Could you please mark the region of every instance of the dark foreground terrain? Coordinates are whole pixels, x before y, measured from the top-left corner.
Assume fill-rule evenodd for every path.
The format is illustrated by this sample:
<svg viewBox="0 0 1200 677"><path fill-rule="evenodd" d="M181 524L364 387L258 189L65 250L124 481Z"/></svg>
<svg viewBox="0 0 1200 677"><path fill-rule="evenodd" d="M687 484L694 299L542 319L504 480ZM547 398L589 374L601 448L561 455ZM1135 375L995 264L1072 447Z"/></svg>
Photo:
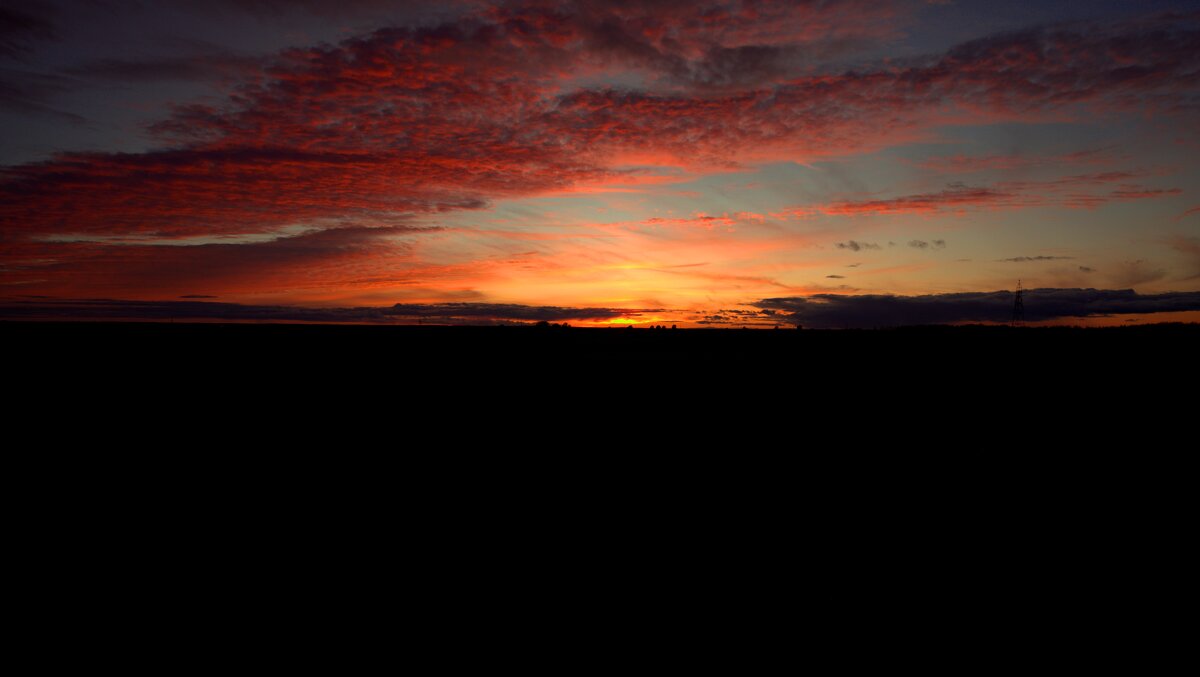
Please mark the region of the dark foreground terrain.
<svg viewBox="0 0 1200 677"><path fill-rule="evenodd" d="M945 537L947 547L1016 510L1038 525L1048 495L1063 515L1081 509L1098 520L1097 500L1123 502L1167 515L1180 492L1161 488L1192 475L1169 468L1195 446L1199 325L1158 325L1095 330L992 327L933 327L870 331L581 329L284 325L0 322L4 353L6 437L15 457L53 466L45 482L60 483L64 468L73 474L72 487L117 475L169 497L189 477L206 481L203 508L226 501L231 482L253 497L285 489L304 501L334 497L340 506L379 501L363 513L391 515L399 498L432 493L428 505L411 505L417 522L447 509L446 496L484 495L495 504L471 513L471 520L485 519L493 507L522 500L542 517L585 496L598 514L624 506L631 492L659 497L669 517L708 504L796 522L802 541L811 527L867 512L864 524L883 524L897 507L919 505L956 525ZM1039 527L1051 540L1079 532L1072 517ZM987 520L959 509L980 502L988 504ZM697 527L717 522L693 512ZM897 535L912 527L898 516ZM108 479L87 491L106 491Z"/></svg>
<svg viewBox="0 0 1200 677"><path fill-rule="evenodd" d="M667 398L704 391L720 397L734 397L743 392L766 398L768 391L879 399L918 396L922 393L1013 391L1023 393L1074 392L1083 387L1159 396L1151 387L1172 384L1194 393L1200 341L1200 325L1167 324L1098 329L933 326L882 330L675 330L526 327L345 326L341 325L0 322L0 331L10 378L45 387L64 385L169 393L211 389L241 397L258 390L289 393L346 389L345 398L366 398L378 390L400 398L425 393L452 393L464 397L487 390L569 393L605 391Z"/></svg>

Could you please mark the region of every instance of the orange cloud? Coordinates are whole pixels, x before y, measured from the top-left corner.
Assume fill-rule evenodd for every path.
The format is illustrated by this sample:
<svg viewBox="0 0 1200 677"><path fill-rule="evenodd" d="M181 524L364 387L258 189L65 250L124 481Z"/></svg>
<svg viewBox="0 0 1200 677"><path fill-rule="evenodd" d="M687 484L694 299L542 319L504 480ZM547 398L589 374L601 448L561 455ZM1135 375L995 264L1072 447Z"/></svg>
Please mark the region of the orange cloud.
<svg viewBox="0 0 1200 677"><path fill-rule="evenodd" d="M184 105L152 127L162 146L143 153L73 153L0 171L0 261L8 286L80 297L103 289L141 299L170 293L313 293L422 286L460 294L486 284L489 292L514 296L577 294L579 298L677 296L776 284L751 258L777 252L785 243L747 228L768 220L751 212L646 220L640 227L590 228L604 238L531 236L530 242L557 243L555 266L486 258L484 238L450 230L429 238L414 228L448 213L487 209L494 201L580 190L627 190L674 180L671 174L630 170L631 159L711 173L754 161L849 155L919 137L940 121L965 110L1021 118L1077 106L1091 110L1181 110L1193 94L1186 86L1200 65L1193 15L1081 27L1063 25L975 40L923 60L817 75L798 66L855 42L893 35L896 6L885 3L563 3L546 1L493 5L456 20L417 28L386 28L329 45L283 51L216 103ZM841 199L780 213L803 215L930 214L1039 205L1086 206L1175 195L1179 189L1144 187L1115 172L1047 182L965 186L887 198ZM702 259L730 267L683 283L670 267ZM610 85L587 84L594 73L607 75ZM734 226L740 238L723 237Z"/></svg>

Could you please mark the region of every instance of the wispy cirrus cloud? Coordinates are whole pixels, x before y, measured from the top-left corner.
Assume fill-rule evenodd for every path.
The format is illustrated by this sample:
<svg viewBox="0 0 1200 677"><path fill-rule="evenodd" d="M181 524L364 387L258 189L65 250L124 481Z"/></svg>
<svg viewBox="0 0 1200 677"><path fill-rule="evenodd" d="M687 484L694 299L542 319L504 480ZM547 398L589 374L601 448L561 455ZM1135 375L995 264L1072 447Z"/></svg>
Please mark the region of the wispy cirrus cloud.
<svg viewBox="0 0 1200 677"><path fill-rule="evenodd" d="M1187 257L1190 264L1189 274L1187 279L1192 280L1200 279L1200 237L1189 237L1178 235L1171 238L1169 243L1171 248Z"/></svg>
<svg viewBox="0 0 1200 677"><path fill-rule="evenodd" d="M969 211L1044 207L1095 208L1111 203L1168 197L1183 194L1180 188L1152 188L1130 183L1118 183L1135 179L1143 175L1133 172L1108 172L1097 174L1073 175L1050 180L1000 182L991 186L971 186L955 181L939 191L885 198L844 200L794 208L783 213L805 219L818 213L828 216L879 216L912 214L929 216L962 214Z"/></svg>
<svg viewBox="0 0 1200 677"><path fill-rule="evenodd" d="M941 191L882 199L841 201L818 206L814 210L830 216L886 215L909 214L930 214L974 208L1003 206L1012 206L1020 200L1016 194L991 188L966 186L961 184L954 184Z"/></svg>
<svg viewBox="0 0 1200 677"><path fill-rule="evenodd" d="M34 115L56 119L75 125L81 125L86 122L85 118L77 114L61 110L54 106L53 101L55 96L69 90L73 84L70 78L59 75L36 72L20 69L0 68L0 111ZM4 176L0 174L0 182Z"/></svg>
<svg viewBox="0 0 1200 677"><path fill-rule="evenodd" d="M988 171L1026 170L1033 168L1059 167L1073 165L1111 165L1122 157L1114 147L1103 147L1053 155L1013 154L995 155L968 155L962 154L932 157L913 163L918 167L952 175Z"/></svg>

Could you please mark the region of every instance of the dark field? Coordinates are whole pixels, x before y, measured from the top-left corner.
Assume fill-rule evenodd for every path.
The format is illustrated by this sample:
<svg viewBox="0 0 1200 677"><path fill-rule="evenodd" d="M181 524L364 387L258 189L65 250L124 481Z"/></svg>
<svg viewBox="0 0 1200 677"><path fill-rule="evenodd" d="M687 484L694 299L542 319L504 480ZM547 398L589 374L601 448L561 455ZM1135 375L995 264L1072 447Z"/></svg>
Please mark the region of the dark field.
<svg viewBox="0 0 1200 677"><path fill-rule="evenodd" d="M1154 325L1102 329L1048 329L993 327L931 327L867 331L590 329L130 323L5 323L7 423L48 448L68 440L99 468L110 461L103 449L150 448L164 463L233 472L252 461L258 478L302 464L305 473L318 475L328 462L345 467L370 457L374 482L418 482L421 464L461 467L478 486L492 474L547 479L556 490L569 493L579 472L639 481L672 482L701 468L706 483L737 466L732 492L748 498L759 484L775 487L770 500L783 501L785 483L803 495L824 490L827 463L839 466L837 486L848 492L865 482L891 496L904 495L914 477L968 497L985 483L1004 496L994 509L1007 512L1027 500L1003 487L1036 486L1056 494L1087 488L1107 495L1154 494L1153 466L1195 446L1198 325ZM1137 486L1113 486L1087 477L1121 477L1132 462L1141 468ZM136 476L158 466L130 458L117 466ZM522 453L551 449L549 456Z"/></svg>
<svg viewBox="0 0 1200 677"><path fill-rule="evenodd" d="M0 332L16 375L60 379L103 378L121 382L153 381L171 389L189 382L259 383L267 380L298 385L350 380L389 389L416 379L433 388L444 378L460 383L485 376L554 378L555 388L652 387L662 378L735 382L739 379L791 389L800 386L843 389L847 380L913 379L893 386L917 387L934 378L974 384L1014 384L1069 387L1071 379L1118 382L1172 380L1196 374L1200 325L1168 324L1097 329L932 326L881 330L602 329L523 327L360 326L339 325L2 322Z"/></svg>

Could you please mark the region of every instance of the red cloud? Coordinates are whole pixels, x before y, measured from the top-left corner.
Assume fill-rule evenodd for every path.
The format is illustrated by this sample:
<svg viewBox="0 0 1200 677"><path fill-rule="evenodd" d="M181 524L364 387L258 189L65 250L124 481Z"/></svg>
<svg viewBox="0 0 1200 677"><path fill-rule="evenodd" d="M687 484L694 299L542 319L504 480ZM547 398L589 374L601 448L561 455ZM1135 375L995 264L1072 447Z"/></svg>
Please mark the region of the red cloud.
<svg viewBox="0 0 1200 677"><path fill-rule="evenodd" d="M283 290L318 292L414 282L412 271L421 267L411 256L411 238L427 231L411 228L370 228L346 227L251 243L190 245L110 244L95 242L22 242L6 249L4 259L8 289L26 289L34 285L44 293L68 296L83 289L91 296L150 299L199 293L223 295Z"/></svg>
<svg viewBox="0 0 1200 677"><path fill-rule="evenodd" d="M1100 108L1141 106L1164 110L1186 108L1200 61L1198 14L1102 26L1056 27L972 41L928 61L839 74L795 76L798 53L822 55L844 41L887 35L889 9L876 3L590 3L525 2L505 5L455 22L419 29L388 28L332 46L286 51L217 106L186 106L154 127L168 147L139 154L68 154L43 163L6 168L0 174L0 236L7 242L0 264L14 270L22 241L54 264L42 267L40 279L101 281L155 270L151 259L210 261L213 276L273 280L273 267L290 272L294 259L270 259L253 271L217 262L268 249L257 245L204 245L189 252L98 242L113 237L180 238L272 233L287 227L324 228L402 223L416 215L483 207L492 199L540 194L587 182L620 181L620 162L632 158L715 168L755 159L841 154L896 142L956 110L1018 115L1084 103ZM991 188L955 187L938 193L825 205L826 213L914 213L1035 203L1031 188L1001 185ZM1126 185L1105 195L1043 185L1050 203L1083 205L1171 193ZM650 89L639 91L577 87L580 77L640 73ZM351 246L313 239L333 266L360 254ZM63 235L90 237L91 245L37 241ZM145 273L146 290L170 275Z"/></svg>
<svg viewBox="0 0 1200 677"><path fill-rule="evenodd" d="M597 10L563 18L536 2L518 16L507 13L419 30L387 29L328 48L289 51L268 69L264 80L239 90L224 107L188 107L156 127L163 135L191 140L183 148L139 154L81 154L6 170L0 192L0 220L21 233L150 233L167 235L262 232L293 223L352 215L393 216L482 206L490 198L538 193L612 175L611 161L632 152L676 162L722 165L746 158L849 152L919 127L922 113L948 104L1032 110L1082 100L1126 100L1140 92L1170 94L1186 72L1200 64L1199 32L1158 23L1096 29L1036 31L971 42L926 65L904 69L801 78L780 86L713 95L695 91L669 94L582 90L559 95L564 79L602 50L595 38ZM737 35L754 35L752 17L775 22L782 6L769 3L713 34L737 46ZM654 14L617 5L613 16L654 35ZM686 24L684 31L701 31L701 24Z"/></svg>

